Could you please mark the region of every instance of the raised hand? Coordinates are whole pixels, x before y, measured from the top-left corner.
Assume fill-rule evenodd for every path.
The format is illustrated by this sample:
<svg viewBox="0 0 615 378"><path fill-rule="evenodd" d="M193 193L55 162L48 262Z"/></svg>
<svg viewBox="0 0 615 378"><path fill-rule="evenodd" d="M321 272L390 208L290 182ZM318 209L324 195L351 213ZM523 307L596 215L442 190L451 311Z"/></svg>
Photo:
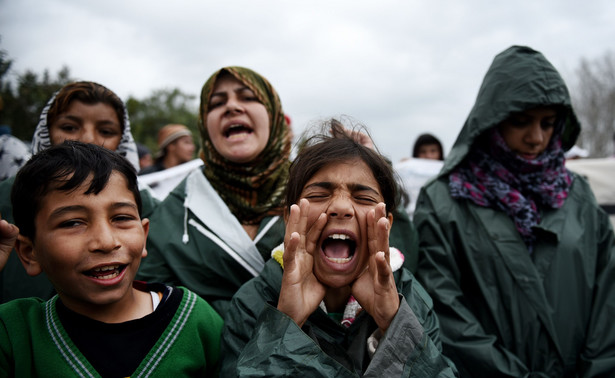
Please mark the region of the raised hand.
<svg viewBox="0 0 615 378"><path fill-rule="evenodd" d="M326 214L322 213L315 223L308 229L307 221L309 209L309 202L305 199L301 199L298 205L292 205L287 223L284 243L285 249L283 257L284 269L281 290L277 308L292 318L299 326L303 325L311 313L315 311L324 297L326 289L317 279L313 272L314 260L313 256L316 251L318 240L327 220Z"/></svg>
<svg viewBox="0 0 615 378"><path fill-rule="evenodd" d="M375 150L375 146L372 139L366 133L356 130L352 130L345 127L341 126L341 131L355 141L363 146L373 150ZM335 133L335 130L331 130L332 133Z"/></svg>
<svg viewBox="0 0 615 378"><path fill-rule="evenodd" d="M390 263L390 255L388 242L389 238L390 222L386 215L386 208L384 203L380 203L367 214L368 248L370 256L367 269L363 273L355 282L352 287L352 293L364 310L370 314L383 332L387 329L399 308L399 298Z"/></svg>
<svg viewBox="0 0 615 378"><path fill-rule="evenodd" d="M14 246L19 233L19 229L14 225L9 223L5 220L0 220L0 271L3 269Z"/></svg>

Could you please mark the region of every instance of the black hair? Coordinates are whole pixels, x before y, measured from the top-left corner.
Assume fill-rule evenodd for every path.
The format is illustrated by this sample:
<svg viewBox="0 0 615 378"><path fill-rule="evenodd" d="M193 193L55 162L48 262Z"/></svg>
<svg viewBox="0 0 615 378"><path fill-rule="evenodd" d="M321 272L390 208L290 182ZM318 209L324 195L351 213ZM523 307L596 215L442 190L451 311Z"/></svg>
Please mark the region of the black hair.
<svg viewBox="0 0 615 378"><path fill-rule="evenodd" d="M300 140L297 155L290 167L285 199L286 210L293 204L297 203L305 185L318 171L328 164L344 162L353 159L358 158L364 162L370 169L379 186L388 213L394 211L398 205L398 190L394 172L390 163L378 152L362 145L344 132L344 127L337 119L332 119L321 124L322 131L312 136L306 136ZM369 134L365 128L355 126L352 131ZM310 130L305 133L309 134Z"/></svg>
<svg viewBox="0 0 615 378"><path fill-rule="evenodd" d="M438 138L428 133L419 135L417 138L413 147L412 155L413 159L418 157L420 147L424 145L432 145L434 144L438 146L440 154L439 160L444 160L444 154L442 145Z"/></svg>
<svg viewBox="0 0 615 378"><path fill-rule="evenodd" d="M126 178L128 188L134 195L138 210L141 215L142 205L137 180L136 171L132 164L118 153L97 145L72 140L68 140L60 144L53 146L34 155L17 173L11 192L11 199L15 224L20 230L20 234L33 240L35 236L35 218L40 209L43 198L50 192L56 190L67 192L73 191L89 180L89 185L84 194L98 194L105 188L112 173L116 170Z"/></svg>

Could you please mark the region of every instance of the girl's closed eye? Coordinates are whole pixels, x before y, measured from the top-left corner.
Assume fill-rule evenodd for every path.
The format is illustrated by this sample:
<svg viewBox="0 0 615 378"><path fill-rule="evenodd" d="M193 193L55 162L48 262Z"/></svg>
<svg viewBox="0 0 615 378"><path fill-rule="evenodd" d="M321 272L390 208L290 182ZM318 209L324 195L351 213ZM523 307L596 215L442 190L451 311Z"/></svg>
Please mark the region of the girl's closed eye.
<svg viewBox="0 0 615 378"><path fill-rule="evenodd" d="M372 203L376 204L382 201L374 197L367 195L356 195L355 197L358 201L363 202Z"/></svg>
<svg viewBox="0 0 615 378"><path fill-rule="evenodd" d="M512 126L517 127L525 127L530 121L529 117L522 115L512 115L508 120Z"/></svg>
<svg viewBox="0 0 615 378"><path fill-rule="evenodd" d="M302 197L308 199L308 201L312 200L316 200L328 198L329 196L329 194L327 193L322 192L318 193L311 193L304 196Z"/></svg>
<svg viewBox="0 0 615 378"><path fill-rule="evenodd" d="M554 127L556 122L556 119L554 118L550 119L544 120L541 122L541 126L543 130L546 130Z"/></svg>

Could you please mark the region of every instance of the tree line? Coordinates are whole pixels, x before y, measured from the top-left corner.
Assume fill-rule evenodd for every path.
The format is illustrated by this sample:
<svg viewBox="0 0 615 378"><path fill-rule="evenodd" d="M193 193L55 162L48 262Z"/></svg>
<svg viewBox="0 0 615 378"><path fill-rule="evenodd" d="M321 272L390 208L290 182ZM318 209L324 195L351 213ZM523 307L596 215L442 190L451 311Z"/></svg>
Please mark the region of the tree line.
<svg viewBox="0 0 615 378"><path fill-rule="evenodd" d="M578 67L575 72L575 80L569 87L575 110L582 125L582 131L577 144L590 152L590 157L601 158L615 153L615 58L610 51L595 60L581 59ZM71 77L69 68L65 66L53 76L46 69L42 74L27 70L22 73L17 73L15 81L8 80L12 62L5 50L0 50L0 124L10 125L15 136L24 141L29 141L33 134L43 107L52 95L64 85L75 80ZM189 127L195 136L199 135L197 127L198 117L194 95L186 94L177 88L154 90L147 98L139 99L130 96L125 102L130 118L132 133L136 140L146 145L153 151L157 151L157 134L159 129L169 123L182 123Z"/></svg>
<svg viewBox="0 0 615 378"><path fill-rule="evenodd" d="M16 80L10 80L9 75L12 63L6 51L0 49L0 125L7 125L11 127L13 136L29 143L33 135L42 110L53 94L66 84L75 81L71 76L69 68L65 66L52 76L47 69L41 74L28 70L23 73L16 73ZM130 96L125 102L130 119L131 130L135 140L148 146L152 152L157 151L157 136L158 130L168 123L180 123L186 125L193 133L196 138L199 134L197 125L198 121L198 112L195 100L196 96L184 93L179 88L154 90L148 97L140 99Z"/></svg>

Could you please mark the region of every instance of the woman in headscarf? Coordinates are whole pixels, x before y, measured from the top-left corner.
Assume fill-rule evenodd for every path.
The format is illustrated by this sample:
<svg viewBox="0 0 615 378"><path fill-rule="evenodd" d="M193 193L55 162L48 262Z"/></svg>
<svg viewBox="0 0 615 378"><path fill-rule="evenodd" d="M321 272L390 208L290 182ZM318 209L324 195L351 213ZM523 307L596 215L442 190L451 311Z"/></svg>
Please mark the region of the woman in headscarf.
<svg viewBox="0 0 615 378"><path fill-rule="evenodd" d="M32 139L31 153L35 154L65 140L74 140L101 145L122 155L134 166L136 171L140 170L136 145L131 132L129 118L124 103L114 92L100 84L88 81L68 83L52 96L42 111ZM53 287L44 274L34 277L27 276L16 254L12 253L8 258L7 265L0 271L0 303L19 298L35 296L44 299L50 298L54 293ZM10 194L14 181L14 176L0 183L0 213L2 218L12 224L13 218ZM141 191L144 218L149 215L158 202L150 193L147 186L142 186Z"/></svg>
<svg viewBox="0 0 615 378"><path fill-rule="evenodd" d="M542 54L527 47L513 46L496 56L484 79L475 104L437 178L422 188L414 217L420 239L418 277L431 295L441 324L444 353L454 360L462 376L595 376L611 374L615 371L615 326L610 309L615 308L615 247L614 234L607 215L598 205L586 180L565 168L564 152L575 144L580 128L565 83L557 71Z"/></svg>
<svg viewBox="0 0 615 378"><path fill-rule="evenodd" d="M151 229L147 245L149 255L142 263L138 278L178 284L189 288L204 298L223 316L231 297L244 282L259 274L272 249L283 241L284 232L282 198L287 179L292 136L277 93L268 80L251 70L241 67L225 67L214 73L203 86L199 111L199 125L204 166L190 173L165 199L150 218Z"/></svg>
<svg viewBox="0 0 615 378"><path fill-rule="evenodd" d="M260 273L273 248L282 243L285 230L282 201L290 164L292 133L277 93L268 80L250 69L239 67L225 67L214 73L203 86L199 111L203 168L193 172L169 194L150 218L151 228L148 239L149 256L143 261L138 278L171 283L187 287L204 298L224 317L231 298L243 283ZM416 231L407 216L400 216L391 230L392 243L406 253L405 267L416 268L418 239ZM351 135L361 143L370 144L371 140L362 140L366 135Z"/></svg>

